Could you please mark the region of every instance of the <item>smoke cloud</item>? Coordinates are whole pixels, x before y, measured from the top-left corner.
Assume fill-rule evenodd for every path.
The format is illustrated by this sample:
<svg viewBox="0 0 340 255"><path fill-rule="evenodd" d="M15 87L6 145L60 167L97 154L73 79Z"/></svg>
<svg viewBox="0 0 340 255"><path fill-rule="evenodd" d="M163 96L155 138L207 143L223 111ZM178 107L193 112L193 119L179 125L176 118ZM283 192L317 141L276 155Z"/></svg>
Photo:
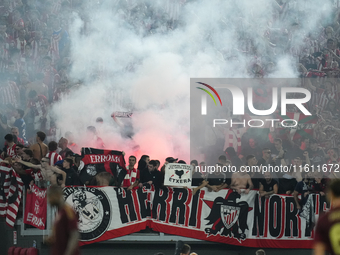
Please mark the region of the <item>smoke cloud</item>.
<svg viewBox="0 0 340 255"><path fill-rule="evenodd" d="M305 36L320 31L320 21L330 14L332 6L330 1L321 5L319 1L280 1L280 5L274 0L265 0L211 1L207 0L187 1L174 0L142 1L107 1L88 3L81 13L73 13L70 29L72 70L69 75L72 80L82 80L82 85L73 89L70 95L53 106L52 113L62 137L67 130L73 132L79 145L86 146L86 127L91 125L97 128L98 134L104 141L106 148L125 151L129 155L149 154L151 158L162 161L169 156L182 159L188 162L190 158L189 147L189 104L190 98L189 91L190 77L215 78L244 78L251 77L248 71L254 63L259 63L263 67L270 65L272 69L267 76L274 78L297 78L296 62L289 49L303 45ZM130 111L134 113L131 119L119 119L124 125L130 120L135 132L133 140L121 138L119 127L110 116L113 111ZM105 120L102 126L96 126L95 121L98 116ZM266 34L269 30L273 38L267 39ZM289 6L282 11L281 5ZM85 25L83 16L88 19Z"/></svg>

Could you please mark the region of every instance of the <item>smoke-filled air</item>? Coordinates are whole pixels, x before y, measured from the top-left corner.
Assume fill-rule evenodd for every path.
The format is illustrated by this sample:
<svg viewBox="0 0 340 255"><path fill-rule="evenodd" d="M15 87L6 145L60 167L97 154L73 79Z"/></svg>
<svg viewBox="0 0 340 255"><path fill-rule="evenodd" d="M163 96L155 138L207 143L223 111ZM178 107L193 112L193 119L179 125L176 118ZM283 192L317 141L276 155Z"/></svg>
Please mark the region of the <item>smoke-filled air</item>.
<svg viewBox="0 0 340 255"><path fill-rule="evenodd" d="M69 30L71 45L71 67L68 79L75 84L69 95L52 106L52 117L56 120L57 136L64 136L65 132L69 131L76 135L75 140L81 146L90 147L86 126L95 126L99 137L103 139L106 148L125 151L128 155L133 154L137 156L146 154L154 158L164 159L169 156L190 161L189 141L190 119L189 94L190 78L243 78L254 77L291 78L298 77L298 53L293 52L301 47L307 38L313 38L320 34L322 22L332 19L329 14L333 6L333 1L294 1L257 0L219 1L202 0L196 1L174 0L151 0L147 1L127 0L111 0L101 1L88 1L79 13L73 12ZM111 116L114 112L133 112L131 118L116 118L116 123ZM98 117L103 117L103 125L96 122Z"/></svg>

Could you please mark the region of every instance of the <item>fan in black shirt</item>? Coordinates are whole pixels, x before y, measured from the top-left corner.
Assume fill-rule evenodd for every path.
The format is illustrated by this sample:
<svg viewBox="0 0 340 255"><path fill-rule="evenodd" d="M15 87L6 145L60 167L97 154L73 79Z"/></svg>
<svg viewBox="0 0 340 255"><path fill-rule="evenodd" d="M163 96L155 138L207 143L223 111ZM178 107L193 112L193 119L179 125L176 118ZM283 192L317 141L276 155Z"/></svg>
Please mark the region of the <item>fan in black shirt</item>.
<svg viewBox="0 0 340 255"><path fill-rule="evenodd" d="M270 165L275 166L275 158L272 158L271 155L271 150L268 148L263 148L262 151L262 158L258 160L258 161L257 165L260 166L266 166Z"/></svg>
<svg viewBox="0 0 340 255"><path fill-rule="evenodd" d="M315 187L317 183L313 177L313 173L311 171L307 173L306 172L303 181L297 183L297 184L293 193L294 199L296 204L296 208L301 211L301 207L305 205L308 199L308 195L315 192L314 187ZM301 200L299 201L298 195L301 194Z"/></svg>
<svg viewBox="0 0 340 255"><path fill-rule="evenodd" d="M225 175L223 173L217 172L215 173L209 174L208 179L210 187L211 186L219 186L225 182Z"/></svg>
<svg viewBox="0 0 340 255"><path fill-rule="evenodd" d="M163 180L164 182L163 176L160 171L156 170L157 164L158 163L154 160L151 160L148 165L148 170L144 170L142 174L142 172L140 172L140 180L139 187L143 187L142 186L147 184L151 185L152 184L157 188L161 187L163 184Z"/></svg>
<svg viewBox="0 0 340 255"><path fill-rule="evenodd" d="M272 153L270 149L268 148L264 148L263 147L262 152L263 155L261 159L259 159L257 165L261 168L259 169L263 171L262 166L267 166L265 167L271 166L275 167L276 165L276 160L279 159L280 161L280 165L284 165L286 164L283 158L271 157ZM272 172L272 178L279 182L278 175L274 172Z"/></svg>
<svg viewBox="0 0 340 255"><path fill-rule="evenodd" d="M192 175L192 186L196 186L196 187L201 185L201 184L204 179L201 173L197 171L197 173L194 169L194 173Z"/></svg>
<svg viewBox="0 0 340 255"><path fill-rule="evenodd" d="M266 196L264 197L269 198L270 195L279 193L278 192L278 184L276 180L272 179L271 173L269 172L265 172L264 175L264 179L261 179L260 181L260 185L259 192L261 197Z"/></svg>
<svg viewBox="0 0 340 255"><path fill-rule="evenodd" d="M218 192L224 185L226 181L226 175L217 169L222 169L223 165L219 163L217 163L216 166L216 172L208 174L208 180L207 178L208 183L206 186L208 187L209 191L214 190L212 191Z"/></svg>
<svg viewBox="0 0 340 255"><path fill-rule="evenodd" d="M258 158L261 157L261 150L258 146L256 140L252 138L249 138L248 143L244 147L242 143L242 155L245 156L249 155L253 155Z"/></svg>
<svg viewBox="0 0 340 255"><path fill-rule="evenodd" d="M150 157L147 155L143 155L140 160L139 160L137 169L140 171L140 180L139 187L141 187L144 185L141 183L145 183L151 180L148 178L150 178L148 169L148 165L150 161Z"/></svg>
<svg viewBox="0 0 340 255"><path fill-rule="evenodd" d="M228 158L231 162L232 165L235 166L238 170L241 167L242 163L242 162L239 157L238 157L236 152L234 148L232 147L227 147L225 151Z"/></svg>
<svg viewBox="0 0 340 255"><path fill-rule="evenodd" d="M66 177L65 186L80 185L80 181L78 176L76 172L72 167L73 163L73 160L68 158L65 158L63 162L63 165L62 170L66 173ZM58 180L60 180L59 178L58 176Z"/></svg>
<svg viewBox="0 0 340 255"><path fill-rule="evenodd" d="M198 164L197 160L192 160L190 164L194 167L192 174L192 186L200 186L200 185L202 182L204 180L202 175L199 170Z"/></svg>
<svg viewBox="0 0 340 255"><path fill-rule="evenodd" d="M290 195L294 192L297 182L296 178L294 178L293 173L288 172L284 174L280 180L279 185L279 194L285 194Z"/></svg>
<svg viewBox="0 0 340 255"><path fill-rule="evenodd" d="M225 155L221 155L218 160L218 163L221 164L226 167L229 168L229 165L231 168L231 164L232 164L230 160L227 160L226 156ZM224 173L226 178L225 180L225 184L227 184L222 187L219 189L227 188L227 186L230 186L231 182L232 173L231 171L227 171Z"/></svg>

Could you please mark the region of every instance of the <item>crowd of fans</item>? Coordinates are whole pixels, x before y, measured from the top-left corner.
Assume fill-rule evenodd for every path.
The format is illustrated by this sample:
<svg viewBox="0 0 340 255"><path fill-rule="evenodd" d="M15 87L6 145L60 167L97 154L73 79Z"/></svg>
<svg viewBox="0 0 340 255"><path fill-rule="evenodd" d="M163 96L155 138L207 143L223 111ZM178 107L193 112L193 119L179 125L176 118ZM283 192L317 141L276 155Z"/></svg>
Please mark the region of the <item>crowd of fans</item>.
<svg viewBox="0 0 340 255"><path fill-rule="evenodd" d="M69 73L72 64L70 56L70 41L68 27L73 11L77 11L84 20L88 21L83 11L83 1L51 0L1 0L0 5L0 143L4 148L0 157L11 164L27 186L33 181L39 182L44 181L62 186L87 184L103 186L108 185L118 185L129 190L152 184L159 188L163 185L166 164L178 162L174 157L166 158L164 164L145 155L138 159L133 155L128 158L127 174L122 183L116 183L109 173L100 173L89 183L81 183L79 175L84 166L80 154L80 149L74 141L72 133L68 132L57 144L55 130L56 126L49 113L49 107L82 84L70 80ZM249 60L248 75L258 78L268 77L276 68L275 56L288 53L295 60L301 76L301 86L310 90L313 98L306 106L316 119L312 124L299 126L300 130L312 130L296 138L290 129L274 128L265 136L254 133L251 129L239 128L229 128L221 131L221 139L215 145L223 144L219 154L213 155L213 161L219 166L237 166L292 165L298 170L285 173L252 173L194 172L193 179L194 192L203 187L215 192L225 188L231 188L239 192L247 193L252 189L259 189L261 196L266 197L277 193L294 195L299 210L311 192L324 196L328 178L338 177L337 171L340 163L340 114L339 110L340 96L339 78L340 46L340 10L334 7L334 19L323 23L318 31L304 35L304 44L297 48L293 42L300 25L297 21L282 29L273 29L278 20L284 19L291 10L286 2L282 4L264 34L263 39L266 43L264 48L258 47L250 40L241 39L240 50ZM180 25L174 17L163 16L156 13L146 13L150 16L149 23L138 23L138 11L131 11L131 15L121 17L131 23L135 28L142 25L147 34L160 33L174 29ZM94 146L101 148L104 141L97 137L95 127L88 127L89 134L93 136ZM268 109L268 103L265 96L255 104L257 109ZM204 170L206 163L192 160L191 164ZM232 58L229 52L223 53L225 59ZM315 168L315 173L306 170L306 166ZM261 88L268 91L264 95L270 93L270 86ZM299 112L294 108L289 108L287 112ZM323 170L326 165L327 171L316 171L319 167ZM301 201L298 200L298 194L302 195Z"/></svg>
<svg viewBox="0 0 340 255"><path fill-rule="evenodd" d="M80 1L37 1L33 0L21 1L2 0L0 4L0 78L0 143L4 144L4 137L9 131L16 132L15 143L19 142L25 145L31 144L37 130L42 131L53 137L55 130L55 123L50 117L49 110L52 105L77 86L77 82L72 82L68 75L71 66L70 57L70 42L68 28L71 12L81 5Z"/></svg>

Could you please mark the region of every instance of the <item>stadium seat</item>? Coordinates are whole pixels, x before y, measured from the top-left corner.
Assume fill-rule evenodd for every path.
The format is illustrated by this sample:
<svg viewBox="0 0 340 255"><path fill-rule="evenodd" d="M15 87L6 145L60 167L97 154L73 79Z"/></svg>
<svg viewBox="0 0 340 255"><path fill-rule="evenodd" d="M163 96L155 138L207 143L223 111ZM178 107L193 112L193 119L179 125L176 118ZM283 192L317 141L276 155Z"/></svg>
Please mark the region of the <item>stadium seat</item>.
<svg viewBox="0 0 340 255"><path fill-rule="evenodd" d="M27 252L28 248L24 248L20 251L20 255L27 255Z"/></svg>
<svg viewBox="0 0 340 255"><path fill-rule="evenodd" d="M8 253L6 254L10 255L13 255L14 253L14 249L17 247L13 246L8 249Z"/></svg>
<svg viewBox="0 0 340 255"><path fill-rule="evenodd" d="M16 247L14 250L13 255L20 255L20 253L22 249L21 247Z"/></svg>
<svg viewBox="0 0 340 255"><path fill-rule="evenodd" d="M33 247L29 248L28 247L26 254L24 255L38 255L38 249Z"/></svg>

